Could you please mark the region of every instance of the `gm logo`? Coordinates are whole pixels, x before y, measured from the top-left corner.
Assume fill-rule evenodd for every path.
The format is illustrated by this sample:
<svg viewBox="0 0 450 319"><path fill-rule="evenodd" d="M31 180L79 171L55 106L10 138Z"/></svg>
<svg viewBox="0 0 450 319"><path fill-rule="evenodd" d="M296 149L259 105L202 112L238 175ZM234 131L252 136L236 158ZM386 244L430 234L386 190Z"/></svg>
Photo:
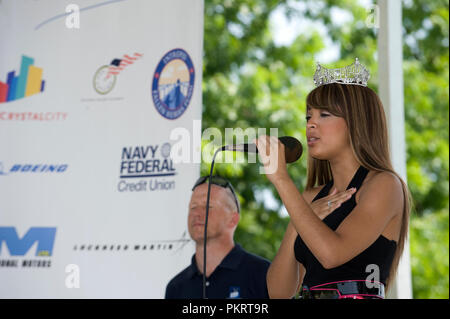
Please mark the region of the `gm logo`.
<svg viewBox="0 0 450 319"><path fill-rule="evenodd" d="M9 250L11 256L24 256L31 248L36 241L37 243L36 256L51 256L53 248L56 231L56 227L31 227L25 235L20 239L15 228L16 227L0 227L0 256L3 242L5 242Z"/></svg>

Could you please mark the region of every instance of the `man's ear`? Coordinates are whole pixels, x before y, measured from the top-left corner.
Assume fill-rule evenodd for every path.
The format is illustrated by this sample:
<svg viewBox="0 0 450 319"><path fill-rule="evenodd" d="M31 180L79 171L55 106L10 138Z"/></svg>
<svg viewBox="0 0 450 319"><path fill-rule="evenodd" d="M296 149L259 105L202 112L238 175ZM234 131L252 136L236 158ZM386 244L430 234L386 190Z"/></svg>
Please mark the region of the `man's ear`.
<svg viewBox="0 0 450 319"><path fill-rule="evenodd" d="M231 219L231 222L230 222L233 227L236 227L240 219L240 214L238 212L234 212L232 213L233 215Z"/></svg>

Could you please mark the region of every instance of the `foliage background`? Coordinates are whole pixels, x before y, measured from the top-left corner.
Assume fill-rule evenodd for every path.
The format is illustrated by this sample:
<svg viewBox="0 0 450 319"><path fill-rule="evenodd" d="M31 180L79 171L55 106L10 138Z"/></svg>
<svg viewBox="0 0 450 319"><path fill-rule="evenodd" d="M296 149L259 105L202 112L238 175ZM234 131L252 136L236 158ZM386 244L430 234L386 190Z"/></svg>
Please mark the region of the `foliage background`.
<svg viewBox="0 0 450 319"><path fill-rule="evenodd" d="M203 117L202 128L218 128L224 137L226 128L268 128L278 128L278 136L288 135L296 137L305 145L305 97L313 87L312 77L316 59L333 45L339 48L339 56L328 63L329 67L339 67L351 64L357 56L371 71L370 87L378 92L377 37L378 29L369 22L374 13L375 2L368 0L205 0L203 80ZM410 236L411 260L414 298L449 298L449 149L448 145L449 91L449 40L449 3L445 0L403 0L403 46L404 96L407 155L407 181L414 200L414 207L411 215ZM264 175L260 175L258 165L241 163L227 164L215 165L215 173L226 177L233 183L240 197L242 208L241 220L235 238L245 249L272 260L280 244L288 221L278 194ZM282 44L276 42L273 23L275 14L282 15L289 21L302 22L301 27L292 43ZM305 188L306 164L304 158L288 167L290 175L301 191ZM201 174L209 174L210 162L206 160L201 165ZM213 140L205 136L202 144L206 145ZM235 154L237 160L245 161L243 154ZM337 14L349 19L336 19ZM223 139L220 144L233 142ZM221 153L216 160L221 160Z"/></svg>

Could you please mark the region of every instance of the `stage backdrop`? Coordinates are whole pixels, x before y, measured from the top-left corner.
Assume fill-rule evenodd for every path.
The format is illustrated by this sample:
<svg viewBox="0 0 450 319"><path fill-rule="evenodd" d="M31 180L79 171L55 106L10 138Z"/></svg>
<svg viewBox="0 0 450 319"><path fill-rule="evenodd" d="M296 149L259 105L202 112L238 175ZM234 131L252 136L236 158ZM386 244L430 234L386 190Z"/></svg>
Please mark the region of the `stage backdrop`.
<svg viewBox="0 0 450 319"><path fill-rule="evenodd" d="M187 231L187 209L192 185L199 174L199 150L201 107L203 8L203 0L169 0L159 1L137 0L90 1L34 0L0 0L0 298L163 298L167 281L189 264L194 248ZM182 141L188 141L184 155L185 163L174 162L171 150ZM184 132L190 136L177 137L174 132Z"/></svg>

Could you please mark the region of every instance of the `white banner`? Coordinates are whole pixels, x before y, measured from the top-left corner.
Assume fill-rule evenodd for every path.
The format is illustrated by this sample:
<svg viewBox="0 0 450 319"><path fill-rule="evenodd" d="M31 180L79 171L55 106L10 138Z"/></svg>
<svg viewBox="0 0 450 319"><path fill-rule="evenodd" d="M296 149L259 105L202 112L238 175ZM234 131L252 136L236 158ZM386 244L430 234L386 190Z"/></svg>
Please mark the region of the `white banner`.
<svg viewBox="0 0 450 319"><path fill-rule="evenodd" d="M203 13L203 0L175 0L153 1L144 0L76 1L48 0L0 0L0 298L163 298L166 284L177 273L189 264L194 248L187 231L187 209L192 186L199 174L198 154L188 152L200 152ZM185 132L187 163L178 163L173 160L172 147L181 141L173 132Z"/></svg>

